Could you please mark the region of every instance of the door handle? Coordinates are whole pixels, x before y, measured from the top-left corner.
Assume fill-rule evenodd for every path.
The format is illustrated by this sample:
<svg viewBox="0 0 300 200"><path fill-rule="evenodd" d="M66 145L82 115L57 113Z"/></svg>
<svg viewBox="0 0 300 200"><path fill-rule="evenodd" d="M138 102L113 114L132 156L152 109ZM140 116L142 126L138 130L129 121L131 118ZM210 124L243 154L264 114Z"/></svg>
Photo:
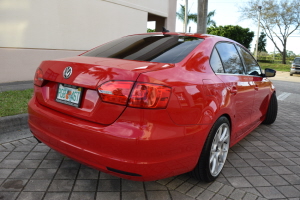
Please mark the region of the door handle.
<svg viewBox="0 0 300 200"><path fill-rule="evenodd" d="M233 94L237 94L237 90L236 86L232 86L230 89L230 93Z"/></svg>
<svg viewBox="0 0 300 200"><path fill-rule="evenodd" d="M254 89L255 89L257 92L259 88L258 85L255 85Z"/></svg>

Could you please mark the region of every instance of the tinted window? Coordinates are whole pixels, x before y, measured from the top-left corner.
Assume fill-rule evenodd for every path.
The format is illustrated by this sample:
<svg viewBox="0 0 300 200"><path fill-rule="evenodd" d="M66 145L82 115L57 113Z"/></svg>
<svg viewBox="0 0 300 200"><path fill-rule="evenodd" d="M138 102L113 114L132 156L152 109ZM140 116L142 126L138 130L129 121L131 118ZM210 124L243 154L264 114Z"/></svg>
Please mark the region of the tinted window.
<svg viewBox="0 0 300 200"><path fill-rule="evenodd" d="M230 43L218 43L216 46L217 49L220 55L224 68L226 73L237 74L243 74L243 66L238 53L234 45Z"/></svg>
<svg viewBox="0 0 300 200"><path fill-rule="evenodd" d="M103 45L93 50L83 54L83 56L100 57L114 58L123 59L145 61L157 62L166 63L175 63L179 62L183 59L198 45L203 41L203 39L192 37L173 35L135 35L118 39L111 42Z"/></svg>
<svg viewBox="0 0 300 200"><path fill-rule="evenodd" d="M212 68L215 73L224 73L224 69L219 56L217 51L215 50L217 49L214 49L212 54L211 56L210 63Z"/></svg>
<svg viewBox="0 0 300 200"><path fill-rule="evenodd" d="M260 67L250 53L248 52L243 48L238 46L239 51L240 51L244 62L246 74L249 75L257 75L257 76L261 75L261 69Z"/></svg>

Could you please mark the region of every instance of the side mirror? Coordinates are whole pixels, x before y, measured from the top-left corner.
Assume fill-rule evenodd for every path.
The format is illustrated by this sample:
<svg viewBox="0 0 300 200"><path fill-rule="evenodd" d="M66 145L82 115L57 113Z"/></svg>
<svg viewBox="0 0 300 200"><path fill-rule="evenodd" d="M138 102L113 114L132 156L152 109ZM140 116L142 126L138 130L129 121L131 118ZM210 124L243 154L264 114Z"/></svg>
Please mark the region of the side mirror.
<svg viewBox="0 0 300 200"><path fill-rule="evenodd" d="M270 69L271 68L266 68L265 71L264 77L274 77L276 74L276 70Z"/></svg>

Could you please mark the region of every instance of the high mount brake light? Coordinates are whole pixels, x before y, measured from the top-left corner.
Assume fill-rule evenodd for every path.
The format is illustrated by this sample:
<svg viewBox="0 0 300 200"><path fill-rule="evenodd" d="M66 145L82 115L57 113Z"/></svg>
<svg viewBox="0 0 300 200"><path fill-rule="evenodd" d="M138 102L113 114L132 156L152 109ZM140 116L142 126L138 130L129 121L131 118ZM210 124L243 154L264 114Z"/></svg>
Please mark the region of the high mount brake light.
<svg viewBox="0 0 300 200"><path fill-rule="evenodd" d="M43 76L43 72L39 67L36 71L34 78L34 85L38 86L42 86L42 85L44 81Z"/></svg>
<svg viewBox="0 0 300 200"><path fill-rule="evenodd" d="M102 84L98 89L98 91L101 97L102 101L112 103L124 105L128 104L127 103L128 98L134 82L126 81L112 81Z"/></svg>
<svg viewBox="0 0 300 200"><path fill-rule="evenodd" d="M136 83L133 89L134 82L126 81L111 81L103 84L98 88L98 91L103 102L105 102L118 104L123 105L127 105L128 101L128 106L132 107L141 108L155 108L157 109L166 108L167 104L168 104L171 92L171 88L161 85L146 83ZM132 88L132 93L131 91Z"/></svg>
<svg viewBox="0 0 300 200"><path fill-rule="evenodd" d="M137 83L134 88L129 101L128 106L134 107L145 108L166 108L167 104L168 104L171 92L171 88L161 85L145 83Z"/></svg>

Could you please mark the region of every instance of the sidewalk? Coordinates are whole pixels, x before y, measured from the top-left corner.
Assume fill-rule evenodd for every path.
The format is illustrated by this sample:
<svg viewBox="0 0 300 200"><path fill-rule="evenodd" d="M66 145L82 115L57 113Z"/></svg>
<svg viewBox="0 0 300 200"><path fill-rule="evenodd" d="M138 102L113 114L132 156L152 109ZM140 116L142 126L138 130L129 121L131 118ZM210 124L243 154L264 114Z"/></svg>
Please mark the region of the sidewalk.
<svg viewBox="0 0 300 200"><path fill-rule="evenodd" d="M299 200L300 194L300 131L299 118L300 112L299 108L300 102L288 99L300 94L299 83L289 82L280 90L278 94L292 91L283 88L295 88L295 93L278 101L279 105L278 117L275 123L271 125L261 125L245 138L230 149L227 162L220 176L215 182L207 184L191 178L187 174L151 182L136 182L118 178L80 164L62 155L43 144L38 144L31 135L29 129L23 129L18 132L10 131L2 135L10 136L17 135L23 135L23 139L8 139L0 144L0 200L28 199L39 200L64 199L75 200L79 199L108 200L185 200L200 199L207 200L230 199L239 200L288 199ZM288 81L287 75L283 72L276 77L269 79L282 78ZM22 88L21 84L13 84L15 88ZM295 74L294 78L300 81L300 76Z"/></svg>
<svg viewBox="0 0 300 200"><path fill-rule="evenodd" d="M278 71L277 70L276 75L275 77L272 77L268 78L272 81L273 80L285 81L292 82L300 82L300 74L295 74L292 76L291 77L289 72L287 72Z"/></svg>
<svg viewBox="0 0 300 200"><path fill-rule="evenodd" d="M276 121L272 126L261 125L240 142L230 149L227 161L221 175L215 182L207 184L191 178L187 174L151 182L136 182L118 178L80 164L62 155L43 144L39 144L31 137L0 145L0 200L19 200L30 199L37 200L41 199L46 200L58 199L85 200L157 200L210 200L227 199L240 200L287 199L299 200L300 194L300 138L298 118L299 112L298 105L279 101L280 112Z"/></svg>

